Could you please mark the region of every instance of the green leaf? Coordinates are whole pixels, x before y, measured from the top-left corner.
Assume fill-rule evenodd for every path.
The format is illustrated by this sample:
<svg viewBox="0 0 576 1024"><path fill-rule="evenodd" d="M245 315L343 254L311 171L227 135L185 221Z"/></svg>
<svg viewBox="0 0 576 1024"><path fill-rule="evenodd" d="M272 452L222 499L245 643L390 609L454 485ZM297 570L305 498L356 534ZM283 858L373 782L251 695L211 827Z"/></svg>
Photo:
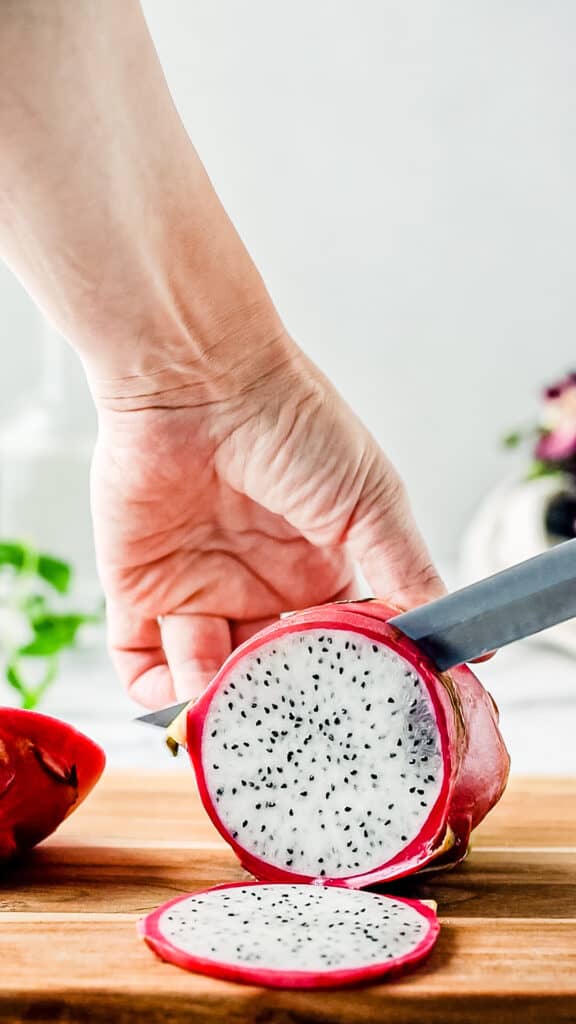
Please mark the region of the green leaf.
<svg viewBox="0 0 576 1024"><path fill-rule="evenodd" d="M40 576L58 592L64 594L68 592L71 583L72 573L71 567L67 562L49 555L37 553L34 548L21 542L2 541L0 545L0 564L10 564L20 572L26 572Z"/></svg>
<svg viewBox="0 0 576 1024"><path fill-rule="evenodd" d="M95 616L80 614L45 614L33 621L32 625L36 635L33 641L20 650L19 654L23 656L46 656L54 653L73 644L79 627L84 624L95 621Z"/></svg>
<svg viewBox="0 0 576 1024"><path fill-rule="evenodd" d="M502 438L502 443L504 447L512 449L518 447L521 443L523 439L523 434L519 431L511 432Z"/></svg>
<svg viewBox="0 0 576 1024"><path fill-rule="evenodd" d="M58 660L54 655L46 659L46 668L41 682L34 687L29 687L24 680L18 662L13 660L6 668L6 678L10 686L19 693L21 708L28 710L32 710L37 707L45 693L56 677L58 668Z"/></svg>
<svg viewBox="0 0 576 1024"><path fill-rule="evenodd" d="M532 463L531 467L525 477L527 481L533 480L548 476L556 476L560 477L562 473L558 466L554 464L538 460L537 460Z"/></svg>
<svg viewBox="0 0 576 1024"><path fill-rule="evenodd" d="M25 547L23 544L14 542L0 542L0 564L8 564L13 565L16 569L21 569L25 556Z"/></svg>
<svg viewBox="0 0 576 1024"><path fill-rule="evenodd" d="M65 595L69 590L72 579L72 569L69 563L51 556L40 554L38 560L38 574L58 592Z"/></svg>
<svg viewBox="0 0 576 1024"><path fill-rule="evenodd" d="M15 664L11 663L6 667L6 677L7 681L12 688L18 692L21 696L25 697L26 689L24 683L20 676Z"/></svg>

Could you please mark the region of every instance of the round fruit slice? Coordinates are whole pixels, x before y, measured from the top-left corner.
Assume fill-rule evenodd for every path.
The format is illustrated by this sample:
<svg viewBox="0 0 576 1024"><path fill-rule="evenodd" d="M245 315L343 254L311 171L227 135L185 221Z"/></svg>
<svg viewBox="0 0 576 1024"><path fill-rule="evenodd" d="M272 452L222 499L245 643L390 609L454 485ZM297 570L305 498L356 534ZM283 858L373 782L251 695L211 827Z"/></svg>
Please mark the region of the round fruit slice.
<svg viewBox="0 0 576 1024"><path fill-rule="evenodd" d="M495 707L477 679L465 667L441 674L416 646L386 623L391 612L378 602L320 607L293 615L258 634L232 654L187 717L187 742L204 807L247 869L258 878L273 881L334 881L357 888L407 874L435 861L455 862L465 854L470 832L500 796L508 773L508 757L498 730Z"/></svg>
<svg viewBox="0 0 576 1024"><path fill-rule="evenodd" d="M229 980L271 987L300 988L335 987L359 983L401 970L423 959L433 947L440 929L434 910L419 902L341 887L256 882L225 885L180 897L157 909L139 924L139 933L160 958L189 970Z"/></svg>

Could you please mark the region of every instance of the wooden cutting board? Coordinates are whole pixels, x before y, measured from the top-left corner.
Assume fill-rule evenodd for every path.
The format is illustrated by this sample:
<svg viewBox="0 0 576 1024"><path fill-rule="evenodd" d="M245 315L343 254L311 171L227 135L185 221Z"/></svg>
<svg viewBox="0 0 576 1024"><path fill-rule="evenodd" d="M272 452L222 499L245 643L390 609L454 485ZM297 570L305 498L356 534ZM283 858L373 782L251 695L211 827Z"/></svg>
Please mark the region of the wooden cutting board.
<svg viewBox="0 0 576 1024"><path fill-rule="evenodd" d="M513 779L501 804L477 832L472 854L460 869L423 883L405 882L403 892L438 900L443 932L432 956L410 975L388 983L353 990L315 993L265 990L198 977L158 961L136 936L136 919L165 900L188 890L247 877L205 816L195 796L189 776L107 775L86 803L54 836L17 867L3 874L0 891L0 1020L164 1024L179 1022L286 1024L363 1022L401 1024L537 1024L576 1022L576 779Z"/></svg>

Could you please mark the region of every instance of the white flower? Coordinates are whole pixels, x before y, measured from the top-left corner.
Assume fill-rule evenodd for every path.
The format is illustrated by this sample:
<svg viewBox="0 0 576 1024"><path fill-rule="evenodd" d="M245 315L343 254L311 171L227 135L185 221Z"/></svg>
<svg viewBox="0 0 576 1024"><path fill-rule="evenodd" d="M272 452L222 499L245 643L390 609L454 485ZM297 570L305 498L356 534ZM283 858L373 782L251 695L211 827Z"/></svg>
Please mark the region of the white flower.
<svg viewBox="0 0 576 1024"><path fill-rule="evenodd" d="M567 388L557 397L547 399L543 407L540 419L540 423L543 428L552 432L559 431L569 433L576 433L576 387Z"/></svg>
<svg viewBox="0 0 576 1024"><path fill-rule="evenodd" d="M0 652L9 655L31 642L34 638L34 634L27 617L21 610L10 606L0 606Z"/></svg>

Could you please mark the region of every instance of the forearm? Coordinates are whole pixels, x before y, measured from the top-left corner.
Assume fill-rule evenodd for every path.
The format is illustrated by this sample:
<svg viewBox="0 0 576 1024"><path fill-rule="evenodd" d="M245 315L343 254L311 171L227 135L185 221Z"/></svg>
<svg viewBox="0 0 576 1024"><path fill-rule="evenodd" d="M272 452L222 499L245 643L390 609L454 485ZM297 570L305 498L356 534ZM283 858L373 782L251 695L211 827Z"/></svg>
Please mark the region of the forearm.
<svg viewBox="0 0 576 1024"><path fill-rule="evenodd" d="M33 296L81 353L96 393L130 395L178 386L179 374L202 378L209 368L223 374L244 359L246 346L267 351L283 331L264 285L222 207L175 110L139 6L134 0L0 0L0 252Z"/></svg>

